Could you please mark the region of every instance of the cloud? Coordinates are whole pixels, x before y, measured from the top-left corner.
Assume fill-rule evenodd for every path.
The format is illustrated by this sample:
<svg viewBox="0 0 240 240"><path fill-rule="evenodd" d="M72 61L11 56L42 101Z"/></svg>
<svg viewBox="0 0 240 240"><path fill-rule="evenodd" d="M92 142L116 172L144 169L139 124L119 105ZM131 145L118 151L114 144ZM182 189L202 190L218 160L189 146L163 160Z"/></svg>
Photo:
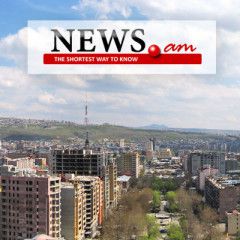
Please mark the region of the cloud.
<svg viewBox="0 0 240 240"><path fill-rule="evenodd" d="M88 11L93 12L94 12L96 18L101 19L108 19L109 16L113 14L119 14L124 17L126 18L130 16L132 11L128 4L126 0L119 1L115 1L101 0L102 1L94 0L80 0L78 4L74 5L71 8L76 11L77 11L83 16L87 16Z"/></svg>
<svg viewBox="0 0 240 240"><path fill-rule="evenodd" d="M9 110L14 111L16 108L17 107L13 104L6 102L0 102L0 109L5 110Z"/></svg>
<svg viewBox="0 0 240 240"><path fill-rule="evenodd" d="M0 87L13 88L21 88L26 86L26 84L29 80L30 79L28 75L24 73L21 69L15 68L6 67L0 66Z"/></svg>
<svg viewBox="0 0 240 240"><path fill-rule="evenodd" d="M0 40L0 49L1 57L12 60L16 65L26 69L27 63L27 28L22 28L15 34L9 35L1 39Z"/></svg>
<svg viewBox="0 0 240 240"><path fill-rule="evenodd" d="M147 1L143 0L134 0L128 1L124 0L80 0L77 4L72 6L72 9L78 11L81 16L89 12L98 19L105 19L114 18L115 15L120 15L121 17L128 18L133 16L135 12L132 10L136 9L141 14L149 19L163 19L170 20L168 19L181 20L217 20L221 27L238 29L240 22L240 2L237 0L210 0L212 1L204 0L195 0L194 2L191 0L183 0L180 4L179 0L160 0L162 1L150 0Z"/></svg>
<svg viewBox="0 0 240 240"><path fill-rule="evenodd" d="M93 75L92 79L84 78L78 78L83 81L83 85L76 89L73 85L64 84L64 78L60 84L51 84L59 81L59 77L54 75L48 76L40 76L28 75L19 69L10 67L6 68L0 73L1 79L5 79L15 72L10 85L1 85L0 94L0 109L2 114L21 117L25 117L49 119L62 119L83 122L85 95L86 91L88 92L89 112L90 123L95 123L108 122L130 126L143 125L150 123L165 123L171 126L184 127L201 127L238 128L238 124L235 120L240 118L240 111L238 111L238 107L240 99L240 84L236 81L232 84L228 84L228 79L220 82L213 77L206 79L201 77L185 76L160 76L156 75L144 76L102 76L99 80ZM71 80L71 76L66 76L66 78ZM19 77L24 80L19 82ZM14 85L19 84L20 88ZM100 88L97 86L106 86Z"/></svg>
<svg viewBox="0 0 240 240"><path fill-rule="evenodd" d="M218 45L217 55L218 63L217 75L213 76L204 75L200 76L180 75L131 75L127 76L119 75L100 75L85 76L79 75L28 75L26 71L27 61L27 28L20 29L17 33L0 39L0 57L12 60L15 66L0 66L0 113L7 116L68 120L83 122L84 115L85 93L88 92L90 122L95 123L108 122L131 126L145 125L151 123L163 123L175 127L197 127L239 129L238 119L240 119L239 103L240 99L240 84L239 80L240 72L240 32L236 28L239 23L239 2L233 0L225 1L221 0L217 1L196 0L194 6L190 0L180 2L175 0L147 1L138 0L124 1L117 0L111 1L82 0L72 7L81 14L89 12L94 13L96 18L107 19L119 15L125 18L134 17L134 8L147 18L156 19L218 19L217 41Z"/></svg>
<svg viewBox="0 0 240 240"><path fill-rule="evenodd" d="M234 31L230 30L220 29L218 32L218 36L217 40L218 46L218 52L217 56L218 62L219 68L218 66L219 74L221 74L227 76L232 76L232 77L236 76L240 76L240 60L239 55L240 57L240 31Z"/></svg>
<svg viewBox="0 0 240 240"><path fill-rule="evenodd" d="M63 105L61 104L66 104L66 100L64 98L60 98L48 93L45 93L38 96L38 101L41 103L49 105L50 104L58 104Z"/></svg>

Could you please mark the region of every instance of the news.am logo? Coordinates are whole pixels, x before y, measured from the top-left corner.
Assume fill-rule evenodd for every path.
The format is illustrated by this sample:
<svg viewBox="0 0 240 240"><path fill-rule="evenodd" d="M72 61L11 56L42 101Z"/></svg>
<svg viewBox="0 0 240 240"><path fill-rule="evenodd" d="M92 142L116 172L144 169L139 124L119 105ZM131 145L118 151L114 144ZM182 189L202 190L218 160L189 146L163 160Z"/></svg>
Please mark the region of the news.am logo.
<svg viewBox="0 0 240 240"><path fill-rule="evenodd" d="M29 73L38 74L44 73L55 74L165 74L214 74L216 71L216 23L213 21L30 21L28 27L29 33L28 48L28 65Z"/></svg>

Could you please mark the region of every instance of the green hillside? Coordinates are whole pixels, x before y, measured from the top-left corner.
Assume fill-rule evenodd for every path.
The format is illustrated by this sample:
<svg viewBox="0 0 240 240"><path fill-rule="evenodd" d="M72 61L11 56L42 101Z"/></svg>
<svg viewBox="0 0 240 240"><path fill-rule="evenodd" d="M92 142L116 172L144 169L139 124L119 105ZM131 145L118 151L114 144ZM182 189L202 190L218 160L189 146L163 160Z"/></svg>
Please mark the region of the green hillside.
<svg viewBox="0 0 240 240"><path fill-rule="evenodd" d="M90 138L94 140L98 140L104 138L118 139L123 138L130 140L144 140L154 136L154 137L158 138L172 140L179 139L194 138L192 139L201 138L206 138L210 136L209 134L180 132L167 130L148 130L129 128L120 126L116 126L106 124L102 125L92 125L88 127ZM58 138L62 139L66 139L72 137L77 137L84 138L86 131L86 127L81 125L63 124L57 124L50 127L44 127L37 125L19 126L21 127L11 126L0 126L0 138L3 139L18 140L22 139L26 140L49 139ZM211 135L213 137L215 136Z"/></svg>

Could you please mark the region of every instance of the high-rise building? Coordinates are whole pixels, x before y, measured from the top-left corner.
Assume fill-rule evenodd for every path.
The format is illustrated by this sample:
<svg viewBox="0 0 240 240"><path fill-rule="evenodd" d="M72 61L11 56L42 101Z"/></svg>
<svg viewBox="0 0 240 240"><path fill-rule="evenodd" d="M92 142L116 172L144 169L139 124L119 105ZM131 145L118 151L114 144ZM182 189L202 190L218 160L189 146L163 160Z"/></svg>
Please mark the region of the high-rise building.
<svg viewBox="0 0 240 240"><path fill-rule="evenodd" d="M110 183L109 170L109 166L107 166L103 168L103 177L101 177L101 179L103 182L103 190L104 188L103 192L104 208L104 213L107 218L108 212L108 211L110 208Z"/></svg>
<svg viewBox="0 0 240 240"><path fill-rule="evenodd" d="M122 148L126 147L125 146L125 139L120 139L119 146Z"/></svg>
<svg viewBox="0 0 240 240"><path fill-rule="evenodd" d="M107 157L104 153L100 152L95 152L91 149L87 149L83 148L84 149L72 149L58 150L54 150L52 153L52 158L50 162L53 173L60 174L72 174L89 176L90 175L97 176L101 176L104 166L106 166Z"/></svg>
<svg viewBox="0 0 240 240"><path fill-rule="evenodd" d="M62 235L65 239L80 240L85 239L86 217L86 195L85 190L83 184L76 182L63 182L61 188L61 225Z"/></svg>
<svg viewBox="0 0 240 240"><path fill-rule="evenodd" d="M127 153L122 153L117 159L117 167L118 175L126 175L131 176L137 178L139 177L140 161L140 157L138 153L136 152L129 152Z"/></svg>
<svg viewBox="0 0 240 240"><path fill-rule="evenodd" d="M63 174L73 174L81 176L98 176L103 181L104 191L104 201L105 215L106 217L109 207L111 206L110 201L115 202L112 197L112 200L110 200L110 194L116 191L116 184L110 184L109 168L111 164L115 164L115 160L112 154L107 152L101 151L93 151L89 146L88 141L85 145L85 148L81 149L76 149L54 150L52 153L51 168L53 173L65 175ZM117 176L113 174L112 177L112 181L116 183ZM111 186L115 189L110 189Z"/></svg>
<svg viewBox="0 0 240 240"><path fill-rule="evenodd" d="M118 191L117 180L117 166L115 162L111 162L109 165L109 179L110 187L109 185L110 197L110 204L112 207L116 207L118 202L118 194L117 189Z"/></svg>
<svg viewBox="0 0 240 240"><path fill-rule="evenodd" d="M153 139L149 139L149 140L146 144L146 150L148 151L152 151L153 153L154 149L154 143Z"/></svg>
<svg viewBox="0 0 240 240"><path fill-rule="evenodd" d="M212 168L209 166L205 166L198 170L198 175L197 184L198 190L203 191L204 191L205 187L205 181L206 177L212 176L216 176L219 172L219 170L217 169Z"/></svg>
<svg viewBox="0 0 240 240"><path fill-rule="evenodd" d="M12 166L8 166L8 168L2 171L0 187L1 186L0 210L1 240L11 240L31 238L41 233L46 234L57 239L61 237L60 232L61 232L60 225L61 221L60 196L60 178L47 175L38 175L32 170L19 170Z"/></svg>
<svg viewBox="0 0 240 240"><path fill-rule="evenodd" d="M225 218L225 212L228 212L234 210L237 206L240 200L240 180L237 180L230 177L208 177L206 178L205 187L205 191L204 191L206 203L217 211L221 220Z"/></svg>
<svg viewBox="0 0 240 240"><path fill-rule="evenodd" d="M190 153L188 157L187 163L187 167L188 171L191 175L197 175L198 169L199 169L207 165L207 166L211 166L213 168L218 169L220 174L225 174L225 168L226 154L221 152L209 152L195 151L191 153Z"/></svg>
<svg viewBox="0 0 240 240"><path fill-rule="evenodd" d="M150 149L151 151L155 151L156 149L156 138L154 137L152 138L150 138L151 148Z"/></svg>
<svg viewBox="0 0 240 240"><path fill-rule="evenodd" d="M82 185L86 196L86 218L85 233L85 237L89 237L91 238L95 237L98 233L98 229L97 228L100 222L101 222L103 211L103 199L101 193L102 195L102 186L101 181L99 177L89 176L75 176L67 175L67 180L75 184L77 183Z"/></svg>

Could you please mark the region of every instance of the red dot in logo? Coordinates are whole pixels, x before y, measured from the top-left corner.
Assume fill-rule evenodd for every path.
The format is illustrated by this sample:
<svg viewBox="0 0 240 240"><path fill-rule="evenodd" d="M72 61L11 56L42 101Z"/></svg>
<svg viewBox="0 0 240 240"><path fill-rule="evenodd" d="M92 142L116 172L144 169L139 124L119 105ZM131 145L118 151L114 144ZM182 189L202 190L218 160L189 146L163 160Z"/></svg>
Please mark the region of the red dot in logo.
<svg viewBox="0 0 240 240"><path fill-rule="evenodd" d="M160 47L157 45L154 44L152 45L148 48L148 52L151 57L156 57L160 55L161 53Z"/></svg>

